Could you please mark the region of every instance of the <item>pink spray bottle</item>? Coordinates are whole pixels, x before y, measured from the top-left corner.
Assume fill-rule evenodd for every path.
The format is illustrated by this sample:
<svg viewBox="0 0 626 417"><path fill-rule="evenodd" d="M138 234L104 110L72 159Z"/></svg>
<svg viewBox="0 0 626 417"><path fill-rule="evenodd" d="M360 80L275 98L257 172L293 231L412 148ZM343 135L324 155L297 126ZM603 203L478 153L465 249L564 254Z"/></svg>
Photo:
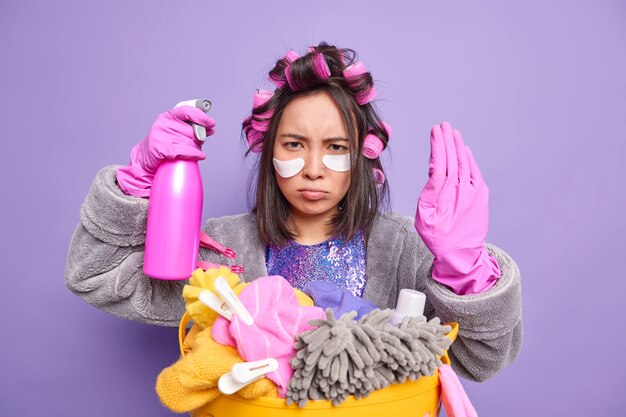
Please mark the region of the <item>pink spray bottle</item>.
<svg viewBox="0 0 626 417"><path fill-rule="evenodd" d="M201 222L203 199L203 189L201 175L197 161L179 159L164 161L158 166L151 188L147 221L143 272L153 278L168 280L177 280L188 279L197 267L201 228ZM186 105L194 106L208 112L212 106L210 100L189 100L178 103L175 107ZM196 139L203 143L206 139L206 129L202 126L192 123Z"/></svg>

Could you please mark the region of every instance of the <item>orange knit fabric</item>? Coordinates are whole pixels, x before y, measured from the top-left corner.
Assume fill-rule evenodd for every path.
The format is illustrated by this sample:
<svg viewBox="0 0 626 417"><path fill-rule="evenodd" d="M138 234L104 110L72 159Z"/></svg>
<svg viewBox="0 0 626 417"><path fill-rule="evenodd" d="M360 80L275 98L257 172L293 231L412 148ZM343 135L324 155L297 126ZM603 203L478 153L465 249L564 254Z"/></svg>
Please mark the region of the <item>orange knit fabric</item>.
<svg viewBox="0 0 626 417"><path fill-rule="evenodd" d="M221 345L215 342L211 336L211 328L209 327L198 332L193 342L193 349L175 363L161 372L157 379L156 390L162 403L171 410L178 413L188 412L199 409L220 395L217 385L219 378L224 374L230 372L233 365L243 361L234 348ZM265 377L245 387L236 394L248 399L253 399L262 396L277 397L276 385Z"/></svg>

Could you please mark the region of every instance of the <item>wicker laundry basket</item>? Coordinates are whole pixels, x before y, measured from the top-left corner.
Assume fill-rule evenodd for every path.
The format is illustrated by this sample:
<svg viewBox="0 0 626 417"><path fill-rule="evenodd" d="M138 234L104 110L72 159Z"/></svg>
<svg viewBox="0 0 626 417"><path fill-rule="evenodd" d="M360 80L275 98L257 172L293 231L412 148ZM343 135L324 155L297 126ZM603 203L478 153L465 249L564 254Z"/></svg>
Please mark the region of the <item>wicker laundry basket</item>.
<svg viewBox="0 0 626 417"><path fill-rule="evenodd" d="M367 398L357 400L353 397L348 397L345 402L336 407L328 400L309 401L305 407L301 408L296 405L287 406L285 400L280 398L261 397L254 400L247 400L237 395L221 395L195 412L190 414L194 417L273 417L278 416L297 417L376 417L388 415L396 417L408 416L415 417L438 417L441 404L440 396L441 388L437 371L433 376L425 376L415 381L408 381L404 383L391 385L386 388L372 392ZM189 350L184 343L190 317L185 313L181 320L179 328L179 342L181 353L183 357ZM458 331L458 324L453 322L448 324L453 328L446 336L455 341ZM451 364L447 352L441 359L444 364Z"/></svg>

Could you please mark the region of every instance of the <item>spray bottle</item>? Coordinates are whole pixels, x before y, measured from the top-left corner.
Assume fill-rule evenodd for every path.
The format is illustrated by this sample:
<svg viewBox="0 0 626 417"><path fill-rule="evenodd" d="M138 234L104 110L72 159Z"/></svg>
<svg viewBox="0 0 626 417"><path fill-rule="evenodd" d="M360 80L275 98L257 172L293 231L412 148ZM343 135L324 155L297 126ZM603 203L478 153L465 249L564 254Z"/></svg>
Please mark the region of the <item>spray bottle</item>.
<svg viewBox="0 0 626 417"><path fill-rule="evenodd" d="M203 197L202 179L197 161L177 159L163 161L158 167L153 180L150 193L145 242L144 264L143 270L146 275L156 279L171 280L188 279L197 267L200 238ZM198 107L206 112L210 110L212 103L208 100L189 100L178 103L175 107L186 105ZM202 143L206 140L206 130L204 126L191 123L197 140Z"/></svg>

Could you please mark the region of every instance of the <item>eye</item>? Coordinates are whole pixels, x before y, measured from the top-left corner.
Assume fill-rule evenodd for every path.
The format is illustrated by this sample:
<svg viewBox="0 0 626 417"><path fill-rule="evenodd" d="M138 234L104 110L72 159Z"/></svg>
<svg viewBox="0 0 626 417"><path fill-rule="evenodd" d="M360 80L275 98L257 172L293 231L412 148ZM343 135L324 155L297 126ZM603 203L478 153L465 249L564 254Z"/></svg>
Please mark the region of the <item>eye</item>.
<svg viewBox="0 0 626 417"><path fill-rule="evenodd" d="M296 141L291 141L289 142L285 142L284 145L286 148L295 149L301 146L301 143Z"/></svg>
<svg viewBox="0 0 626 417"><path fill-rule="evenodd" d="M342 145L336 144L332 144L328 147L333 151L335 151L339 152L348 150L348 148Z"/></svg>

